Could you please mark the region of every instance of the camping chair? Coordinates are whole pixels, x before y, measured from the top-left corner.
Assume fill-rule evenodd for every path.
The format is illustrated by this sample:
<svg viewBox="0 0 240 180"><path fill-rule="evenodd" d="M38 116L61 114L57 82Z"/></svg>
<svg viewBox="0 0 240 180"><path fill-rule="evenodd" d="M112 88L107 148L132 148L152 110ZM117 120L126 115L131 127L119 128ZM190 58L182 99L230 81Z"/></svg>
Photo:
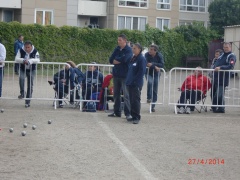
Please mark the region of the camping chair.
<svg viewBox="0 0 240 180"><path fill-rule="evenodd" d="M201 97L199 98L198 96L194 105L194 110L195 110L200 113L201 113L202 110L206 112L207 112L207 106L204 105L207 95L203 93L201 93ZM190 101L190 100L188 97L186 100L186 103L191 104ZM200 108L197 107L197 105L200 105L201 104ZM182 89L178 88L179 91L182 91L180 90ZM178 102L179 104L179 99Z"/></svg>

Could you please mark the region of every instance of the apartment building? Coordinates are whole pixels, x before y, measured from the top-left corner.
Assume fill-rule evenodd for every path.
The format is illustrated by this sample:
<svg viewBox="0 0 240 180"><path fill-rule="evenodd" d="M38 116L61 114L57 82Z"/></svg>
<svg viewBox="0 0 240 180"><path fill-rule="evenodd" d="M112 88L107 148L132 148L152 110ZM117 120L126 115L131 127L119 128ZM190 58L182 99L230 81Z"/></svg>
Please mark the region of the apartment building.
<svg viewBox="0 0 240 180"><path fill-rule="evenodd" d="M46 25L53 24L57 26L69 25L71 26L100 28L121 29L133 29L144 30L147 23L152 27L156 27L164 31L164 26L171 28L175 27L179 25L189 24L195 21L201 22L207 27L209 23L208 5L212 0L0 0L0 20L5 22L18 21L24 24L32 24L34 23Z"/></svg>

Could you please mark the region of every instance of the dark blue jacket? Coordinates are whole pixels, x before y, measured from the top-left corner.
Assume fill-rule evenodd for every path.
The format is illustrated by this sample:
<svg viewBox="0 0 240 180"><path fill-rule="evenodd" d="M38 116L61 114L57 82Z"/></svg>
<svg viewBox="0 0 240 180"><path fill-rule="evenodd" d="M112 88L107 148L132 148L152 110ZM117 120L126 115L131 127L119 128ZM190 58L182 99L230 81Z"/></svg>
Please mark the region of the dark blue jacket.
<svg viewBox="0 0 240 180"><path fill-rule="evenodd" d="M85 78L85 76L79 68L72 68L74 69L75 77L75 83L77 83L78 84L79 83L80 85Z"/></svg>
<svg viewBox="0 0 240 180"><path fill-rule="evenodd" d="M97 70L93 71L88 71L84 74L85 78L82 82L83 86L81 86L85 89L86 88L93 88L95 92L96 91L100 91L102 86L103 80L103 74Z"/></svg>
<svg viewBox="0 0 240 180"><path fill-rule="evenodd" d="M132 50L127 44L121 51L121 48L118 46L116 47L113 53L109 59L110 64L113 64L113 60L116 60L120 62L120 64L115 64L113 68L113 76L115 77L122 78L126 78L128 70L128 64L132 56L133 55Z"/></svg>
<svg viewBox="0 0 240 180"><path fill-rule="evenodd" d="M17 39L14 44L14 55L16 56L18 52L18 50L22 48L24 44L23 42L18 39Z"/></svg>
<svg viewBox="0 0 240 180"><path fill-rule="evenodd" d="M149 53L148 51L146 54L145 52L145 56L147 63L152 63L152 65L153 66L149 67L149 75L153 76L153 72L154 72L154 76L159 75L160 72L156 70L155 71L155 66L156 66L160 68L164 68L164 59L161 53L159 52L158 51L154 57L152 57Z"/></svg>
<svg viewBox="0 0 240 180"><path fill-rule="evenodd" d="M126 85L128 86L132 86L136 87L136 86L140 89L142 89L144 76L146 69L146 59L142 56L144 55L140 54L139 55L135 57L135 55L132 59L129 64L129 68L126 80Z"/></svg>
<svg viewBox="0 0 240 180"><path fill-rule="evenodd" d="M220 67L221 70L230 70L234 69L234 66L236 62L236 56L231 52L227 52L229 53L223 53L215 62L213 66L213 69L217 68L215 67ZM214 71L213 76L213 80L214 84L224 85L225 87L228 86L230 76L229 72Z"/></svg>

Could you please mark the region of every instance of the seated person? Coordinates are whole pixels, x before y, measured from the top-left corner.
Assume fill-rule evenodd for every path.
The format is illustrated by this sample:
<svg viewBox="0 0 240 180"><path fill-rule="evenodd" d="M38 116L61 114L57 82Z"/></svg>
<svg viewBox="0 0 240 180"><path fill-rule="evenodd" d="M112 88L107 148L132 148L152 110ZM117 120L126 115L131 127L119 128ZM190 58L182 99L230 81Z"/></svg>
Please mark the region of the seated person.
<svg viewBox="0 0 240 180"><path fill-rule="evenodd" d="M92 65L88 66L88 70L87 71L84 75L85 75L85 78L82 83L82 95L85 100L91 100L91 97L93 93L100 92L101 90L102 85L103 81L103 74L98 70L97 66L94 66L95 62L93 62ZM84 108L86 103L86 101L84 104Z"/></svg>
<svg viewBox="0 0 240 180"><path fill-rule="evenodd" d="M71 61L67 61L65 66L63 70L60 71L54 75L54 82L55 86L54 89L57 93L58 97L58 99L63 99L64 95L68 93L69 88L70 86L70 104L73 104L73 92L75 85L76 81L81 81L84 77L83 73L76 67L75 63ZM59 101L59 107L61 108L63 107L62 102L63 101ZM77 92L76 94L78 95L76 98L76 99L80 98ZM77 80L76 80L76 76L79 79Z"/></svg>
<svg viewBox="0 0 240 180"><path fill-rule="evenodd" d="M99 99L100 101L98 109L100 110L104 110L103 109L108 107L103 107L107 104L103 104L107 102L104 101L112 100L113 102L113 97L105 97L105 94L109 95L113 95L113 75L111 74L109 74L105 76L102 86L102 90L101 88ZM106 91L108 92L105 92Z"/></svg>
<svg viewBox="0 0 240 180"><path fill-rule="evenodd" d="M197 67L193 74L188 76L183 83L181 89L181 94L180 98L178 102L180 104L186 104L187 100L189 100L191 104L185 107L185 105L177 105L178 109L178 113L181 114L185 113L189 114L195 109L195 105L196 101L201 100L203 94L204 96L211 87L211 84L208 78L202 74L202 69L201 67Z"/></svg>

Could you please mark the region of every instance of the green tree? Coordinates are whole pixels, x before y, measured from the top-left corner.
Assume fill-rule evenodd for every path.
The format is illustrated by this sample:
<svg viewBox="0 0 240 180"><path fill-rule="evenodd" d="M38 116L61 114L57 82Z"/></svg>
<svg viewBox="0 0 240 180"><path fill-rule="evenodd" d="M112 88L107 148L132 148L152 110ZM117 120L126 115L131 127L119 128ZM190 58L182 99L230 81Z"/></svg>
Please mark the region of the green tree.
<svg viewBox="0 0 240 180"><path fill-rule="evenodd" d="M211 26L212 29L217 30L222 36L224 33L224 26L239 25L240 23L240 0L215 0L209 5L208 12L209 10L209 15Z"/></svg>

